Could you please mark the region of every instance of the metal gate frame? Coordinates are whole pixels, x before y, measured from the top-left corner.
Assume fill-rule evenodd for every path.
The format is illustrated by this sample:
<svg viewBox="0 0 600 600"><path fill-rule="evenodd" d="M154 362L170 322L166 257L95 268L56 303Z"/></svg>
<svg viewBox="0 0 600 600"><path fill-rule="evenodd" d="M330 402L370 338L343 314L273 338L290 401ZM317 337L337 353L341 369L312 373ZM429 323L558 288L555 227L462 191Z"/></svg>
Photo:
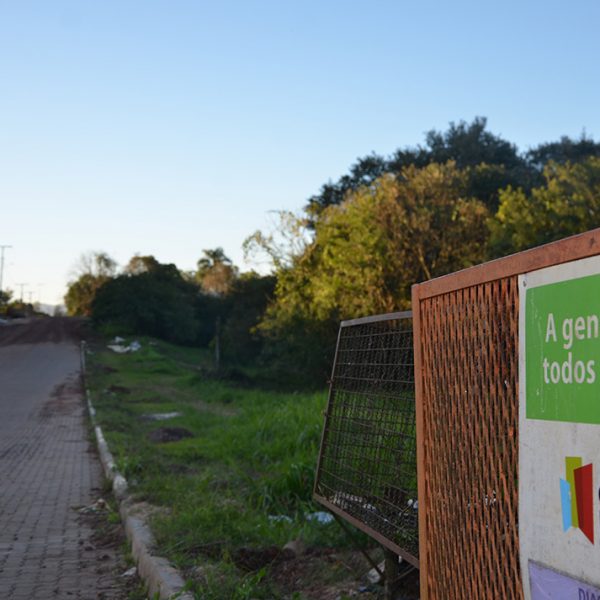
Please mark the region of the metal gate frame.
<svg viewBox="0 0 600 600"><path fill-rule="evenodd" d="M518 597L523 593L519 563L518 514L518 458L518 369L509 368L511 381L501 381L501 373L490 368L479 355L467 355L463 345L460 352L452 354L451 374L442 370L449 365L431 365L431 346L435 343L447 353L451 335L447 335L460 317L462 330L467 338L471 328L483 327L476 319L482 306L500 306L511 319L511 326L494 332L496 343L505 343L514 355L507 358L518 364L518 276L528 272L600 254L600 228L412 286L413 329L414 339L419 527L420 591L422 600L434 599L447 600L508 597L506 589ZM484 394L490 391L484 386L492 382L498 388L505 386L506 392L503 397L512 418L516 414L515 430L506 434L514 437L515 455L516 473L502 473L505 488L510 498L510 535L514 549L514 556L501 555L506 541L497 531L484 530L481 523L472 527L467 542L453 526L454 513L466 510L469 491L458 489L456 493L462 495L460 505L452 505L452 498L447 497L444 510L431 500L442 497L448 490L436 489L436 460L446 461L451 452L462 444L465 428L471 437L472 447L483 449L484 439L475 439L477 432L483 430L482 423L469 422L466 390L460 390L453 398L461 405L454 409L466 427L461 430L451 429L441 441L431 417L432 409L443 405L444 401L452 392L449 387L456 377L466 377L470 368L470 382L479 383ZM446 335L432 342L433 324L445 320ZM488 349L495 359L502 356L502 347L492 346ZM434 540L430 530L437 528L445 533ZM513 336L516 327L517 347L507 336ZM504 291L495 299L494 291ZM439 321L432 317L437 310ZM474 322L468 322L468 316L474 317ZM457 476L458 483L466 481ZM434 380L439 387L431 386ZM444 441L454 447L444 446ZM472 513L475 507L468 505Z"/></svg>
<svg viewBox="0 0 600 600"><path fill-rule="evenodd" d="M328 439L330 419L334 397L334 387L336 376L342 332L345 328L391 321L412 319L412 311L405 311L371 316L342 321L339 329L331 377L327 406L324 414L325 422L322 434L316 472L315 482L313 492L313 498L337 516L342 518L377 541L382 545L406 560L415 567L419 567L419 559L406 549L395 543L379 531L342 508L319 493L319 486L322 470L322 464Z"/></svg>

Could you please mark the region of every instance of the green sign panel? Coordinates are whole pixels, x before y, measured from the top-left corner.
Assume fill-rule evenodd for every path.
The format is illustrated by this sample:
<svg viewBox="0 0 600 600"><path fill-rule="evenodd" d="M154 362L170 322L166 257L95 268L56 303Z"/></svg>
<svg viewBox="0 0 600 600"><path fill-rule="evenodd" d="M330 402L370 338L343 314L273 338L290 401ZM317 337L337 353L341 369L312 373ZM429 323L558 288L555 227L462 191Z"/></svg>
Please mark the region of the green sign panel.
<svg viewBox="0 0 600 600"><path fill-rule="evenodd" d="M531 419L600 424L600 274L535 287L526 290L525 306L526 416Z"/></svg>

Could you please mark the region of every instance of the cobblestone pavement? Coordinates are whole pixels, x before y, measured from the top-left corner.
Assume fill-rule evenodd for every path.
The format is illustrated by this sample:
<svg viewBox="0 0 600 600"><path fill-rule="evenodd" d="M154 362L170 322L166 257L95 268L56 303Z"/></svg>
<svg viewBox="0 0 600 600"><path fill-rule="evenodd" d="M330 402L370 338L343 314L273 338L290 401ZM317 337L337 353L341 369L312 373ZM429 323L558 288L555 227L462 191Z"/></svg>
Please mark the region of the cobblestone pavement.
<svg viewBox="0 0 600 600"><path fill-rule="evenodd" d="M0 347L0 600L65 598L90 599L119 599L127 596L118 574L124 569L117 551L99 544L89 521L78 509L93 503L101 496L101 468L88 434L80 386L78 349L74 341L57 343L19 344Z"/></svg>

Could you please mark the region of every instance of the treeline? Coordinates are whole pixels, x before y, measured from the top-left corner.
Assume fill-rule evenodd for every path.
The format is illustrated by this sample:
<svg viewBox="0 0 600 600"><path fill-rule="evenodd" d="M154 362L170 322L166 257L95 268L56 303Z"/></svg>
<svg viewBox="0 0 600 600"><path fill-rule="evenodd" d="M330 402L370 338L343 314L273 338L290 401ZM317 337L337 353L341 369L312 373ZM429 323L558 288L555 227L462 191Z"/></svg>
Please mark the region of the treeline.
<svg viewBox="0 0 600 600"><path fill-rule="evenodd" d="M275 276L261 276L253 272L241 274L221 250L206 250L194 272L182 272L173 264L161 264L155 257L135 255L120 272L116 262L105 253L97 252L85 255L80 258L76 273L68 287L65 302L69 315L90 316L93 323L108 335L150 335L178 344L204 346L214 343L217 332L229 364L248 364L261 353L263 341L255 329L273 296L275 285Z"/></svg>
<svg viewBox="0 0 600 600"><path fill-rule="evenodd" d="M22 299L17 299L13 297L13 292L10 290L0 290L0 319L11 319L35 316L45 316L45 313L41 312L39 303L26 302ZM57 316L60 316L60 310L57 310Z"/></svg>
<svg viewBox="0 0 600 600"><path fill-rule="evenodd" d="M244 243L247 253L266 252L272 263L272 276L262 277L254 273L240 274L220 250L206 251L194 273L182 273L173 265L161 265L152 257L135 257L119 276L104 255L91 273L96 285L86 308L97 323L150 334L183 343L210 345L219 327L225 361L262 366L275 378L295 386L319 386L327 378L338 323L340 319L408 309L412 284L517 251L600 226L600 144L585 136L575 140L565 137L521 153L514 144L488 131L485 119L479 117L471 123L451 124L447 132L429 132L422 147L400 149L389 158L373 154L358 160L339 181L326 183L299 215L282 212L277 226L270 232L256 232ZM69 313L83 312L70 295L81 297L90 286L83 273L71 283L66 299Z"/></svg>

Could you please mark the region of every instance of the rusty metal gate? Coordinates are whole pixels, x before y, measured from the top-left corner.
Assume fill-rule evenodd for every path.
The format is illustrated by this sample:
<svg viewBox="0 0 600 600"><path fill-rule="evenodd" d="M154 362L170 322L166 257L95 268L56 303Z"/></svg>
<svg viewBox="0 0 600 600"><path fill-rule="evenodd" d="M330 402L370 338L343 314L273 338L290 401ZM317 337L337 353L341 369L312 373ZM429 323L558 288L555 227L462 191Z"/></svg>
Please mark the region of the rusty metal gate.
<svg viewBox="0 0 600 600"><path fill-rule="evenodd" d="M317 471L314 496L316 500L413 564L418 567L418 519L413 348L411 312L403 312L341 322Z"/></svg>
<svg viewBox="0 0 600 600"><path fill-rule="evenodd" d="M508 598L522 598L518 530L518 274L598 254L600 250L600 230L596 230L421 284L413 286L417 423L421 598L463 600Z"/></svg>

